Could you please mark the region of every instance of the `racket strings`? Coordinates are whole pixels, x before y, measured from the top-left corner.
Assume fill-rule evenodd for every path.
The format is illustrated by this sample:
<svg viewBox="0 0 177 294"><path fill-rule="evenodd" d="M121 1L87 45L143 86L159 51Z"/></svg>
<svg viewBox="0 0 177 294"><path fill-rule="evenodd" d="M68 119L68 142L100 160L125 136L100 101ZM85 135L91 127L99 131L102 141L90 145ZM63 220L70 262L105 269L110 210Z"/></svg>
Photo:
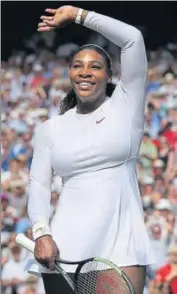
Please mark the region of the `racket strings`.
<svg viewBox="0 0 177 294"><path fill-rule="evenodd" d="M81 269L77 277L76 285L77 287L77 293L80 294L130 294L130 290L126 282L121 274L116 270L110 267L102 262L94 261L85 264Z"/></svg>

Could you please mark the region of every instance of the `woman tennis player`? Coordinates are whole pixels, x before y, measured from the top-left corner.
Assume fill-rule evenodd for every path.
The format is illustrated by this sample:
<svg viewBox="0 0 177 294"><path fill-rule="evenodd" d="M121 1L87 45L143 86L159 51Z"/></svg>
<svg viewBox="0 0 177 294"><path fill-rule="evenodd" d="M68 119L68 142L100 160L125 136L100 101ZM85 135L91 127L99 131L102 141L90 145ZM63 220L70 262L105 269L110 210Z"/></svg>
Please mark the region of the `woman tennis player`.
<svg viewBox="0 0 177 294"><path fill-rule="evenodd" d="M101 34L121 48L121 78L115 89L111 88L109 84L111 80L111 61L107 52L98 46L91 44L83 46L74 54L70 68L70 77L72 89L67 95L61 106L62 115L53 117L42 124L36 136L33 159L30 173L28 211L35 242L35 257L39 264L44 265L51 270L41 268L46 294L63 294L61 282L54 270L54 261L57 254L63 259L75 261L97 256L106 258L120 266L132 281L137 294L142 294L145 280L146 265L153 263L154 259L148 235L144 224L143 213L136 172L136 165L143 132L144 121L145 87L147 64L143 38L139 30L125 23L97 13L70 6L64 6L57 9L45 9L50 16L41 16L41 21L38 25L38 32L49 31L57 27L63 27L68 24L75 22ZM51 179L53 170L62 177L63 186L57 210L49 228L49 221L51 188Z"/></svg>

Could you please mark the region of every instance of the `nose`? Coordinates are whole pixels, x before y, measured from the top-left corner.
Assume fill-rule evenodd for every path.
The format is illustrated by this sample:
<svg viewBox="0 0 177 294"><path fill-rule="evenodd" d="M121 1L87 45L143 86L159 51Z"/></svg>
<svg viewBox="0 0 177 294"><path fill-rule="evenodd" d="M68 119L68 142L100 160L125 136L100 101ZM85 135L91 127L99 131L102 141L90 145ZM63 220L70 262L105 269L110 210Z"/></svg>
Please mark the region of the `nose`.
<svg viewBox="0 0 177 294"><path fill-rule="evenodd" d="M86 79L87 78L91 78L92 77L92 73L89 71L91 70L83 69L79 72L79 77L82 78Z"/></svg>

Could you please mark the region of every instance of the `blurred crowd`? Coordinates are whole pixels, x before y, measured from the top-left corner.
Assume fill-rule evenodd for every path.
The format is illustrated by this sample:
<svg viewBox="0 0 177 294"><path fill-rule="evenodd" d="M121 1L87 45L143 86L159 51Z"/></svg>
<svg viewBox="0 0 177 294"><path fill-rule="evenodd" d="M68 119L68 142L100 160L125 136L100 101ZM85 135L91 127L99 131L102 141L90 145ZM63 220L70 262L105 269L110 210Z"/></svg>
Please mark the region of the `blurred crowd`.
<svg viewBox="0 0 177 294"><path fill-rule="evenodd" d="M58 47L54 46L56 36L54 32L49 34L34 34L30 39L25 41L23 51L16 51L5 61L1 61L1 106L2 110L1 117L1 203L2 207L1 216L1 265L2 269L1 280L1 289L3 294L44 294L44 289L40 278L31 275L24 271L26 261L29 254L26 250L19 247L15 242L16 233L23 233L32 238L30 225L27 216L28 176L33 154L33 144L36 131L40 124L55 115L59 115L60 109L60 103L70 88L68 72L70 56L79 45L72 43L62 44ZM141 147L137 170L144 212L145 221L156 257L156 264L148 266L147 281L144 293L156 294L177 294L177 288L177 44L168 44L164 47L159 48L155 51L147 51L148 63L148 80L146 92L147 96L145 114L145 130ZM105 48L110 54L113 61L113 82L117 84L120 73L120 52L117 47L98 34L94 33L89 36L88 43L95 43ZM54 174L51 186L51 220L54 214L56 206L59 199L61 187L61 179Z"/></svg>

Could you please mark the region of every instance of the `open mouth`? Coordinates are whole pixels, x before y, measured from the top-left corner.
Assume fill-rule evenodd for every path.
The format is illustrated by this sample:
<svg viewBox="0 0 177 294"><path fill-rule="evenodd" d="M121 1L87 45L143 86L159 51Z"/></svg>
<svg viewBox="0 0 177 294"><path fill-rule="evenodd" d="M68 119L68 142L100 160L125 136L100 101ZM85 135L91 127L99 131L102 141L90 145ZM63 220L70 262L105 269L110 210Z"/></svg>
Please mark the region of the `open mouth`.
<svg viewBox="0 0 177 294"><path fill-rule="evenodd" d="M81 90L89 90L97 83L91 82L76 82L76 87Z"/></svg>

